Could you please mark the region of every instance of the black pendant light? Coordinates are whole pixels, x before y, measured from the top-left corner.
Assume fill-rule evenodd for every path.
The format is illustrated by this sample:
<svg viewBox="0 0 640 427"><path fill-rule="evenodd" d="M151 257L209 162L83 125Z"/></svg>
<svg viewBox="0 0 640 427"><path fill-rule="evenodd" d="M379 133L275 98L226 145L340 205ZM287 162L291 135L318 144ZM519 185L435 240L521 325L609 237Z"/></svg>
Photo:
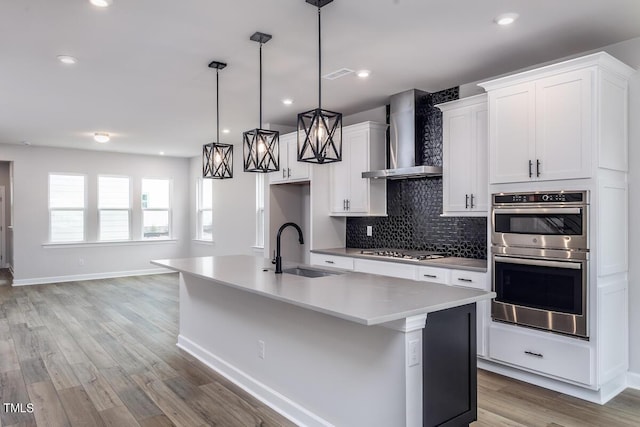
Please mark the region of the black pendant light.
<svg viewBox="0 0 640 427"><path fill-rule="evenodd" d="M249 39L260 44L259 58L260 64L260 77L259 81L260 93L260 108L259 127L243 133L244 169L245 172L267 173L279 170L279 132L270 130L262 129L262 45L270 40L273 36L259 32L255 32Z"/></svg>
<svg viewBox="0 0 640 427"><path fill-rule="evenodd" d="M225 68L228 64L216 61L212 61L209 65L210 68L216 69L216 128L217 132L216 141L203 145L203 178L222 179L233 178L233 146L229 144L225 144L219 143L219 71Z"/></svg>
<svg viewBox="0 0 640 427"><path fill-rule="evenodd" d="M318 108L298 114L298 129L297 133L298 141L297 145L298 161L321 164L342 161L342 114L322 109L321 102L321 8L334 0L305 0L310 4L317 7L318 13Z"/></svg>

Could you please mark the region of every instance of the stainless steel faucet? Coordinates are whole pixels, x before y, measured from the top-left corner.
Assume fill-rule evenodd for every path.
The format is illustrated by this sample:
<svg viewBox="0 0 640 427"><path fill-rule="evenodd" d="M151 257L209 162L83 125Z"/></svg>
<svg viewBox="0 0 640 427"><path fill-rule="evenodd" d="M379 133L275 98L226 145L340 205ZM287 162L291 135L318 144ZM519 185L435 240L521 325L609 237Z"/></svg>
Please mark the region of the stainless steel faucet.
<svg viewBox="0 0 640 427"><path fill-rule="evenodd" d="M280 227L277 233L276 255L273 261L271 262L275 264L275 274L282 274L281 242L281 234L284 229L289 226L293 227L298 231L299 239L299 244L304 244L303 234L301 228L296 224L292 222L287 222Z"/></svg>

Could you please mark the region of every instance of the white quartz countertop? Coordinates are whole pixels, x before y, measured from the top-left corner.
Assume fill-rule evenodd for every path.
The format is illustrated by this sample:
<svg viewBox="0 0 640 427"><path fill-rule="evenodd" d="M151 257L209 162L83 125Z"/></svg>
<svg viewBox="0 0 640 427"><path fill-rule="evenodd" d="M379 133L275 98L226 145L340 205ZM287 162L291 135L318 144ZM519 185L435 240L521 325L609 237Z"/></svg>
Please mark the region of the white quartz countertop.
<svg viewBox="0 0 640 427"><path fill-rule="evenodd" d="M183 273L212 281L212 286L224 285L333 316L365 325L375 325L485 300L495 297L495 293L475 289L353 272L317 278L308 278L286 273L276 275L273 270L274 267L268 259L243 255L200 257L177 259L153 260L153 264ZM330 270L325 268L308 267L317 270ZM285 268L298 265L285 263Z"/></svg>
<svg viewBox="0 0 640 427"><path fill-rule="evenodd" d="M482 272L487 272L487 260L457 257L450 257L428 260L415 260L381 256L361 253L362 249L356 248L330 248L328 249L315 249L310 252L314 253L350 257L382 261L409 264L421 266L426 266Z"/></svg>

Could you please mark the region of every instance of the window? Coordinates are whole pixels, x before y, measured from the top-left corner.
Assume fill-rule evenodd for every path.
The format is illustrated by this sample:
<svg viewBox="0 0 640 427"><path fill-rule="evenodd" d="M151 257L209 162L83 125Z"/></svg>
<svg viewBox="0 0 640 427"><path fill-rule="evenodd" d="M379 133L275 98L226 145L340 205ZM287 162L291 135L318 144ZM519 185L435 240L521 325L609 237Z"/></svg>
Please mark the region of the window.
<svg viewBox="0 0 640 427"><path fill-rule="evenodd" d="M168 179L142 179L142 193L141 198L143 214L143 238L148 239L166 239L170 238L170 183Z"/></svg>
<svg viewBox="0 0 640 427"><path fill-rule="evenodd" d="M265 174L257 174L256 177L256 247L264 247L264 192Z"/></svg>
<svg viewBox="0 0 640 427"><path fill-rule="evenodd" d="M211 179L207 179L199 178L197 185L197 229L196 233L197 239L212 241L213 237L212 210L213 199L212 194L213 188Z"/></svg>
<svg viewBox="0 0 640 427"><path fill-rule="evenodd" d="M85 211L85 176L81 175L75 175L49 174L49 194L50 242L79 242L85 239L84 225Z"/></svg>
<svg viewBox="0 0 640 427"><path fill-rule="evenodd" d="M98 176L98 198L99 220L99 240L103 241L124 240L130 239L130 187L129 178L125 177Z"/></svg>

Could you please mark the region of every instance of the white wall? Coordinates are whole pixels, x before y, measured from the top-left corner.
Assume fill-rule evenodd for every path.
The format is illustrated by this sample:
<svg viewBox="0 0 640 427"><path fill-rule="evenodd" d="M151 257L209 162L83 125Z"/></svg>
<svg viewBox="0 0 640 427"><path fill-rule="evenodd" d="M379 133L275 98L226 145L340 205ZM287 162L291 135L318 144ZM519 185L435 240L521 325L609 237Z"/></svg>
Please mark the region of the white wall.
<svg viewBox="0 0 640 427"><path fill-rule="evenodd" d="M235 146L233 155L233 179L213 180L213 244L193 241L190 246L190 256L199 256L241 254L254 254L252 247L255 245L256 173L243 172L242 147ZM193 239L196 234L196 217L195 213L196 199L196 183L198 178L202 176L202 160L200 156L190 159L189 198L190 215L189 228L189 238Z"/></svg>
<svg viewBox="0 0 640 427"><path fill-rule="evenodd" d="M94 277L105 277L134 272L152 271L156 268L149 263L153 259L183 257L188 255L188 188L189 164L188 159L122 154L83 150L65 149L0 144L0 161L13 161L14 185L14 284L29 284ZM135 197L142 178L170 178L173 182L173 237L177 241L158 243L128 243L124 245L99 243L95 245L55 247L42 246L48 241L48 176L50 172L65 172L86 174L88 191L87 222L97 224L97 174L112 174L130 176L134 188L133 211L134 222L140 213L134 208L141 203Z"/></svg>

